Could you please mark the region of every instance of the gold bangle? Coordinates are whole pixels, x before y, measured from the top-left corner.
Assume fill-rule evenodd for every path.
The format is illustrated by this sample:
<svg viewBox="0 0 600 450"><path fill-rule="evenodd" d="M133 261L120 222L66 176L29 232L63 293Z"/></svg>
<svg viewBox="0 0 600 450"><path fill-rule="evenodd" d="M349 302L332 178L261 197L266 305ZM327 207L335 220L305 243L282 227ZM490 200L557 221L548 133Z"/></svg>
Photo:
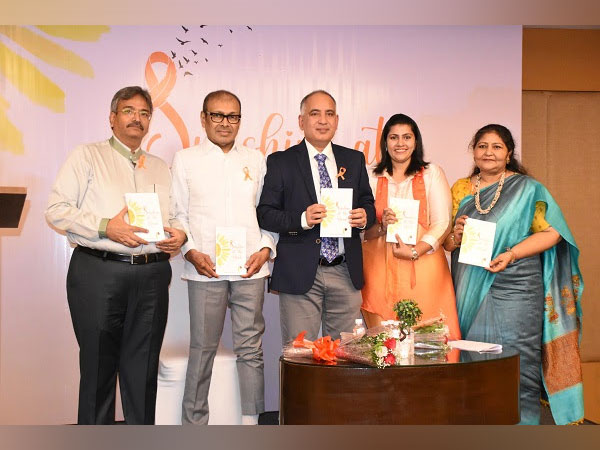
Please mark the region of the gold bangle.
<svg viewBox="0 0 600 450"><path fill-rule="evenodd" d="M458 248L460 247L460 244L456 242L455 238L454 233L451 233L450 238L455 247Z"/></svg>
<svg viewBox="0 0 600 450"><path fill-rule="evenodd" d="M509 247L506 247L505 251L507 252L505 253L510 253L511 257L511 259L508 264L510 264L514 263L517 259L516 255L513 250Z"/></svg>

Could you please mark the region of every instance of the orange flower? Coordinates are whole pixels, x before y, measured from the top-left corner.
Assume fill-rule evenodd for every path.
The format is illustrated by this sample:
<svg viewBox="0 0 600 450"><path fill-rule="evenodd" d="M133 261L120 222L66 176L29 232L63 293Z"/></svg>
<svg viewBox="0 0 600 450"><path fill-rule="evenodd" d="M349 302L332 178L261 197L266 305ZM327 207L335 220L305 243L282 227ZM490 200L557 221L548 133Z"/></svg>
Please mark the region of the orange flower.
<svg viewBox="0 0 600 450"><path fill-rule="evenodd" d="M314 341L313 358L318 361L322 361L331 362L336 360L336 357L334 353L340 343L339 339L332 341L331 336L325 336Z"/></svg>

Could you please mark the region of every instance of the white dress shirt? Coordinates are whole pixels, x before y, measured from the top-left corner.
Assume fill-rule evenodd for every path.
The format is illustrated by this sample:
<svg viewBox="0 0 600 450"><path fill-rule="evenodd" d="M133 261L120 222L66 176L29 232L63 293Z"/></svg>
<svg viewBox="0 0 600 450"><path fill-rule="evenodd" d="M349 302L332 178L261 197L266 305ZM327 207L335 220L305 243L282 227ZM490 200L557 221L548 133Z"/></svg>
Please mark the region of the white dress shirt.
<svg viewBox="0 0 600 450"><path fill-rule="evenodd" d="M321 153L311 144L305 139L305 143L307 147L313 181L317 198L317 202L321 203L320 184L320 177L318 167L318 163L315 157L320 153L326 155L325 166L332 184L332 188L338 188L337 168L336 161L333 152L331 143L330 141ZM338 255L343 255L345 252L343 238L338 238ZM306 218L306 211L304 211L301 216L301 224L304 230L313 228L308 226Z"/></svg>
<svg viewBox="0 0 600 450"><path fill-rule="evenodd" d="M440 241L445 234L451 221L452 207L452 202L450 190L446 177L442 169L433 163L429 163L428 167L424 171L423 177L426 191L428 217L430 223L430 227L420 240L430 245L432 249L429 253L434 252L440 246ZM396 197L408 199L414 199L412 189L413 175L398 183L384 170L383 174L388 180L388 197ZM373 174L373 166L369 171L369 181L374 195L377 195L377 182L378 175Z"/></svg>
<svg viewBox="0 0 600 450"><path fill-rule="evenodd" d="M188 237L188 241L182 247L182 255L193 249L206 254L215 262L216 244L216 227L244 227L246 231L246 258L265 247L270 248L270 257L274 258L276 254L275 234L259 229L256 213L256 207L260 199L266 167L266 162L262 153L258 150L235 144L229 152L225 153L216 145L207 139L199 145L178 151L175 155L172 166L173 179L172 190L172 215L180 222ZM218 281L222 280L237 281L246 279L236 275L221 275L217 278L210 278L199 274L191 263L186 260L182 279L198 281ZM250 279L262 278L269 275L268 263L266 263Z"/></svg>
<svg viewBox="0 0 600 450"><path fill-rule="evenodd" d="M152 253L159 252L154 243L130 248L107 238L100 233L102 223L115 216L126 204L124 193L157 192L164 226L169 226L169 199L171 178L168 166L162 159L138 149L132 153L113 135L115 148L111 145L109 140L78 146L69 156L60 170L50 193L46 215L47 221L57 228L66 232L69 242L91 248L100 250L126 254ZM145 159L144 164L134 165L132 161L142 155ZM180 228L179 224L172 222L172 226Z"/></svg>

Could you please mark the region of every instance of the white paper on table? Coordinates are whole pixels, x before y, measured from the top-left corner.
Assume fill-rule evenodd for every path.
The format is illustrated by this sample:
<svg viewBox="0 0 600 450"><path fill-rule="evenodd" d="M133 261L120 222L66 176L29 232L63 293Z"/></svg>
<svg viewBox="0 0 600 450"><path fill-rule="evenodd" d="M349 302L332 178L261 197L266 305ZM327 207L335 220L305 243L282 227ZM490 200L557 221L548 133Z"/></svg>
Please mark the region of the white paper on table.
<svg viewBox="0 0 600 450"><path fill-rule="evenodd" d="M136 235L149 242L157 242L165 239L165 237L159 200L157 193L125 193L125 199L128 209L129 224L135 226L147 229L149 233L135 232Z"/></svg>
<svg viewBox="0 0 600 450"><path fill-rule="evenodd" d="M395 235L398 234L403 243L414 245L417 243L418 220L419 210L419 200L408 199L395 197L388 197L388 207L392 209L396 216L397 222L393 224L389 224L387 228L386 242L397 243Z"/></svg>
<svg viewBox="0 0 600 450"><path fill-rule="evenodd" d="M321 204L325 205L327 213L327 217L320 223L320 237L351 237L352 233L351 226L349 222L350 211L352 208L352 188L321 188Z"/></svg>
<svg viewBox="0 0 600 450"><path fill-rule="evenodd" d="M492 353L498 353L502 351L502 345L498 344L479 342L475 341L463 340L457 340L455 341L449 341L448 344L450 347L455 348L460 350L473 351L481 353L485 352Z"/></svg>
<svg viewBox="0 0 600 450"><path fill-rule="evenodd" d="M465 224L461 244L458 262L461 263L484 267L489 267L492 256L496 227L496 223L478 220L479 219L467 218Z"/></svg>
<svg viewBox="0 0 600 450"><path fill-rule="evenodd" d="M216 227L216 242L215 246L216 272L219 275L244 275L248 272L245 266L247 260L246 255L246 229L243 227Z"/></svg>

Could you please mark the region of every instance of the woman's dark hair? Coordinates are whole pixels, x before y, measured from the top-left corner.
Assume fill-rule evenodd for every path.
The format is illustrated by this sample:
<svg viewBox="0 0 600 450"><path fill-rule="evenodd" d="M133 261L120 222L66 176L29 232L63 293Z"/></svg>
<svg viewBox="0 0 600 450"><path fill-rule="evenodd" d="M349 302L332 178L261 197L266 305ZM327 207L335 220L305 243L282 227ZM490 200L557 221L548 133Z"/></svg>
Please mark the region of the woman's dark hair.
<svg viewBox="0 0 600 450"><path fill-rule="evenodd" d="M485 134L490 133L495 133L500 137L510 153L509 161L506 167L506 169L520 174L527 175L527 171L516 158L515 153L515 148L516 146L512 135L509 129L502 125L496 124L488 124L477 131L473 137L469 145L470 150L474 150L476 146ZM480 169L475 165L470 176L477 175L480 171Z"/></svg>
<svg viewBox="0 0 600 450"><path fill-rule="evenodd" d="M415 137L415 148L411 156L410 162L405 172L407 176L417 173L422 168L426 168L429 163L424 161L424 151L422 139L420 131L415 121L407 115L401 114L395 114L389 118L383 128L380 142L381 156L381 160L373 170L375 174L380 175L386 170L389 175L393 175L393 169L392 160L387 150L387 138L391 128L395 125L409 125Z"/></svg>

